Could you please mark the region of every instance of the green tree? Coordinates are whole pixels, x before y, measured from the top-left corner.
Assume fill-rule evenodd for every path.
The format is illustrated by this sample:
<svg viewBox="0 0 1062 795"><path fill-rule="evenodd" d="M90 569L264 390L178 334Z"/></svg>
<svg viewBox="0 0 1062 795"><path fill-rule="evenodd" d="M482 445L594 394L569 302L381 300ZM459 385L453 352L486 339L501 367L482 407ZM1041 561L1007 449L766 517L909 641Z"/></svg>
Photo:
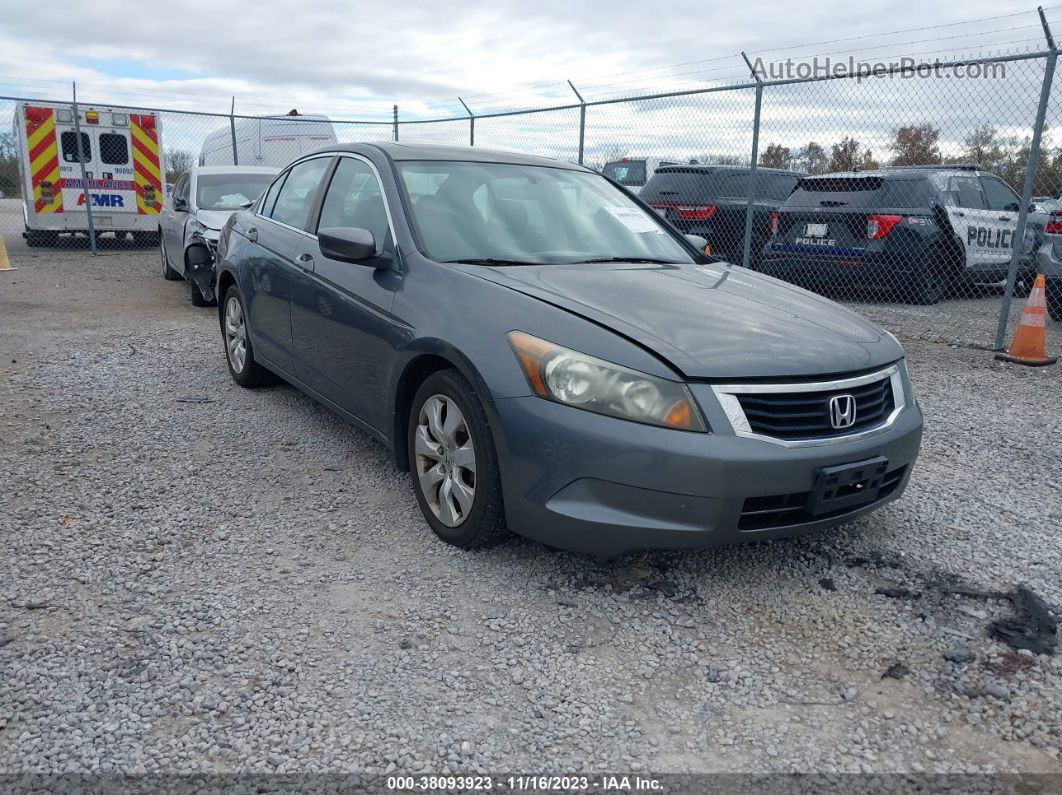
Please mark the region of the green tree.
<svg viewBox="0 0 1062 795"><path fill-rule="evenodd" d="M780 144L772 143L766 146L760 156L759 165L763 167L783 169L790 169L793 160L791 149Z"/></svg>
<svg viewBox="0 0 1062 795"><path fill-rule="evenodd" d="M923 165L941 163L941 153L938 145L940 134L940 130L927 123L919 125L909 125L896 129L893 134L894 138L889 147L894 154L892 165Z"/></svg>

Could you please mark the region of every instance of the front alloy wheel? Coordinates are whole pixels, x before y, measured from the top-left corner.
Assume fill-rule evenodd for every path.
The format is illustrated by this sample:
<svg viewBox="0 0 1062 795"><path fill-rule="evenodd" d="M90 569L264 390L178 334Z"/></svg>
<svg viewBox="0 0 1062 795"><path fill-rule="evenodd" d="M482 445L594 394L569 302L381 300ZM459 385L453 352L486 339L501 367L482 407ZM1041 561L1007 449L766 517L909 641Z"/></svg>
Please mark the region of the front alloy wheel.
<svg viewBox="0 0 1062 795"><path fill-rule="evenodd" d="M474 502L476 485L476 457L474 445L465 418L456 404L445 396L436 394L428 398L420 408L415 438L416 470L426 502L437 519L448 527L457 527L466 520Z"/></svg>
<svg viewBox="0 0 1062 795"><path fill-rule="evenodd" d="M481 400L463 376L457 370L442 370L431 375L420 385L413 399L407 427L407 449L414 490L421 511L432 530L444 541L463 548L481 548L495 543L509 534L505 522L499 469L490 426Z"/></svg>
<svg viewBox="0 0 1062 795"><path fill-rule="evenodd" d="M235 285L230 285L224 299L224 311L221 319L222 331L228 367L233 380L242 387L252 388L275 382L276 378L273 374L255 361L242 299Z"/></svg>

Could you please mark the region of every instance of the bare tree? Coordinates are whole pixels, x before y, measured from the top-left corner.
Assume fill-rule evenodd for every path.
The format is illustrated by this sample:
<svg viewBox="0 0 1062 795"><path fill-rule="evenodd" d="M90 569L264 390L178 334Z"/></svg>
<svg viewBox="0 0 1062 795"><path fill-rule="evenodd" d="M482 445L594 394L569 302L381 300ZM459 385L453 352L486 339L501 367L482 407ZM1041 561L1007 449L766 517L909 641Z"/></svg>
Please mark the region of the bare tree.
<svg viewBox="0 0 1062 795"><path fill-rule="evenodd" d="M166 182L172 184L183 173L190 170L195 162L192 153L186 150L180 149L166 149L164 158L166 171Z"/></svg>
<svg viewBox="0 0 1062 795"><path fill-rule="evenodd" d="M963 156L965 160L981 166L987 170L995 171L999 169L1005 157L997 129L992 125L985 123L975 129L965 138Z"/></svg>
<svg viewBox="0 0 1062 795"><path fill-rule="evenodd" d="M828 166L828 158L824 149L821 145L813 141L809 141L805 146L799 149L794 160L794 164L798 169L812 175L825 173Z"/></svg>
<svg viewBox="0 0 1062 795"><path fill-rule="evenodd" d="M830 171L849 171L865 167L870 151L864 152L861 143L852 137L846 136L841 141L831 147L831 153L828 167Z"/></svg>

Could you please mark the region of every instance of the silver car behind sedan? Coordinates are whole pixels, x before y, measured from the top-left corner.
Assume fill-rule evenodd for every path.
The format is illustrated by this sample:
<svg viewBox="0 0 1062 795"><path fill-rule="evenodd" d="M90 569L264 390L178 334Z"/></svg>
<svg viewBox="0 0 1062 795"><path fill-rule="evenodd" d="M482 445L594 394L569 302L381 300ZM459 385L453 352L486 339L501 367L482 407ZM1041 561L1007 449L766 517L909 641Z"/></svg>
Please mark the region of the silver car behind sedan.
<svg viewBox="0 0 1062 795"><path fill-rule="evenodd" d="M254 202L270 183L279 170L275 168L229 166L193 167L177 179L159 217L159 243L163 276L168 280L186 279L190 285L191 299L193 306L208 306L215 302L214 288L216 246L221 229L232 214Z"/></svg>

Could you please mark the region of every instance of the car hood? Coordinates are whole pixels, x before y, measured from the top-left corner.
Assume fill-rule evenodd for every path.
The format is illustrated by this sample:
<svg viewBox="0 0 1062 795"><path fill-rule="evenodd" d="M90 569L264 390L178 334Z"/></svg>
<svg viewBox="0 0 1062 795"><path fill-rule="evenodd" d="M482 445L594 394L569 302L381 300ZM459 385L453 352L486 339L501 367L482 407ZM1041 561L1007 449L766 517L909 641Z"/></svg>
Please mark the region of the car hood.
<svg viewBox="0 0 1062 795"><path fill-rule="evenodd" d="M220 230L234 213L239 211L238 209L230 210L219 210L197 209L196 214L197 220L209 229Z"/></svg>
<svg viewBox="0 0 1062 795"><path fill-rule="evenodd" d="M664 359L686 377L712 379L821 376L862 370L892 363L903 356L903 350L891 335L857 314L825 298L779 280L723 263L680 265L612 263L478 268L490 280L578 314L633 340ZM571 345L572 340L554 340L560 344Z"/></svg>

